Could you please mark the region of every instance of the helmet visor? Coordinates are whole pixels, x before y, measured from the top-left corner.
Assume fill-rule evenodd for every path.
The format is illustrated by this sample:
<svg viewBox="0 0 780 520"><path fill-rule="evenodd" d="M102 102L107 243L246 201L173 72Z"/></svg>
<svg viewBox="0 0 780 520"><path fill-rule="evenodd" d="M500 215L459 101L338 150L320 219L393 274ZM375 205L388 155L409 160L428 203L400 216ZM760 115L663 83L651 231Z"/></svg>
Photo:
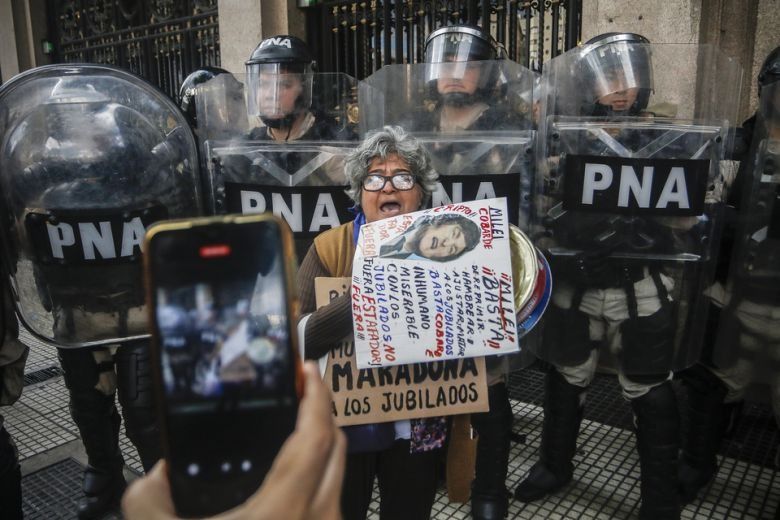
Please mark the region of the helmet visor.
<svg viewBox="0 0 780 520"><path fill-rule="evenodd" d="M632 89L653 89L653 83L649 46L637 43L619 41L591 49L585 48L582 56L587 77L581 79L592 81L593 97L592 102L609 95L628 91Z"/></svg>
<svg viewBox="0 0 780 520"><path fill-rule="evenodd" d="M431 63L476 61L497 59L496 51L486 42L482 39L474 35L463 32L444 32L436 36L429 41L426 50L426 62Z"/></svg>
<svg viewBox="0 0 780 520"><path fill-rule="evenodd" d="M274 64L255 64L247 66L247 80L248 84L247 101L248 115L274 119L279 118L310 107L311 101L312 86L309 66L305 67L303 72L293 72L283 64L276 63Z"/></svg>
<svg viewBox="0 0 780 520"><path fill-rule="evenodd" d="M431 63L426 66L426 81L441 80L441 82L445 82L449 80L460 82L468 82L473 83L480 87L485 86L489 79L490 74L488 74L492 62L469 61L463 62L454 62Z"/></svg>

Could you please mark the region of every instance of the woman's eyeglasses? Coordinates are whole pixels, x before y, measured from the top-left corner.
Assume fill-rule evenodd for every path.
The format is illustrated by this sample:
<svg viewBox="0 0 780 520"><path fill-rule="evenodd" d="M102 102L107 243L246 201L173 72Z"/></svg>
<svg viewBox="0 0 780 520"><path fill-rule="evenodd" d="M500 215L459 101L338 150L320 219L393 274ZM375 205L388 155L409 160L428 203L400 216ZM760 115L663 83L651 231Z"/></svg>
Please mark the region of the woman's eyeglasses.
<svg viewBox="0 0 780 520"><path fill-rule="evenodd" d="M415 184L415 177L410 173L400 173L389 176L384 176L377 174L370 174L365 177L362 184L364 190L372 192L379 191L383 189L389 180L396 190L403 191L411 190Z"/></svg>

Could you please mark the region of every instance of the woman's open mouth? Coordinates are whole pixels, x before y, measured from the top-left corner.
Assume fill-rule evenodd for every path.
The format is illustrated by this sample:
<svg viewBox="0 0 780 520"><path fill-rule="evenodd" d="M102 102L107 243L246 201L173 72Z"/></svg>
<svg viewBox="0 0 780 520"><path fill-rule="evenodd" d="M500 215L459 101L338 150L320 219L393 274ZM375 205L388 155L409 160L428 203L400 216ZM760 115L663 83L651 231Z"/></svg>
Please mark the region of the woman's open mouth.
<svg viewBox="0 0 780 520"><path fill-rule="evenodd" d="M386 202L380 205L380 213L387 215L394 215L400 213L401 209L401 204L392 200L391 202Z"/></svg>

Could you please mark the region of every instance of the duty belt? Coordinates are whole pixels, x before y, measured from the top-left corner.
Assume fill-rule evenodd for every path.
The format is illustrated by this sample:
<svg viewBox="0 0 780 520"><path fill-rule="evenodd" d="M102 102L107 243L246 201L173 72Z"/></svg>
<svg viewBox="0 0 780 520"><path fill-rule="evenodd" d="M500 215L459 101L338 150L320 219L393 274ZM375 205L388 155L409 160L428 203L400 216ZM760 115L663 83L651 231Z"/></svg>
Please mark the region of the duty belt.
<svg viewBox="0 0 780 520"><path fill-rule="evenodd" d="M624 287L627 282L636 283L646 277L645 264L605 258L593 259L576 258L562 262L558 269L553 268L553 274L559 273L564 277L569 279L578 286L583 286L587 288L605 289L607 288Z"/></svg>

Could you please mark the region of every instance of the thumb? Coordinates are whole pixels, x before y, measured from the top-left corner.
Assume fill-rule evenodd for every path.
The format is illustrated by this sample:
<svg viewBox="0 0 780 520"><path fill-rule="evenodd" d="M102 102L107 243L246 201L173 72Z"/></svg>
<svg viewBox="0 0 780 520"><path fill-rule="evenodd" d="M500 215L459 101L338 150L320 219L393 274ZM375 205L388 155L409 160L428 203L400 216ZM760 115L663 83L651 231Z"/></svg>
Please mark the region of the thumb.
<svg viewBox="0 0 780 520"><path fill-rule="evenodd" d="M167 474L167 466L165 461L160 460L147 475L134 481L125 493L122 499L122 511L126 520L165 520L177 518L171 496L170 487Z"/></svg>

